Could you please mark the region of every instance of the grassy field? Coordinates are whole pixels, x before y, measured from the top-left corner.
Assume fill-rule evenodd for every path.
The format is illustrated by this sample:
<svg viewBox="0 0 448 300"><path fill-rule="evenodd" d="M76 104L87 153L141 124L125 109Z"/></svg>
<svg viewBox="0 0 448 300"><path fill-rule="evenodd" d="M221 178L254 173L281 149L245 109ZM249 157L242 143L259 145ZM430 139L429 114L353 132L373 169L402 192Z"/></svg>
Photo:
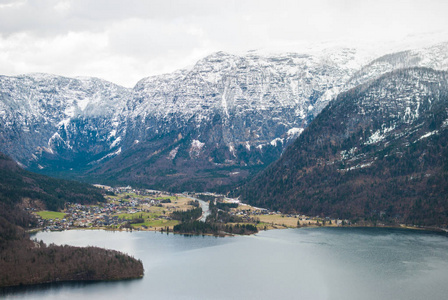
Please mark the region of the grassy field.
<svg viewBox="0 0 448 300"><path fill-rule="evenodd" d="M270 223L261 222L257 224L256 225L259 231L260 230L268 230L278 228L276 227L275 227Z"/></svg>
<svg viewBox="0 0 448 300"><path fill-rule="evenodd" d="M287 227L297 227L297 224L298 218L290 217L283 217L280 215L275 214L277 215L260 215L255 218L259 218L261 223L266 223L272 227L272 225L276 226Z"/></svg>
<svg viewBox="0 0 448 300"><path fill-rule="evenodd" d="M163 206L171 211L174 210L180 210L184 211L193 208L194 207L188 204L192 200L188 198L182 197L178 197L178 199L175 198L177 197L170 197L175 199L169 199L173 202L169 203L166 203L162 204ZM165 197L160 197L163 198Z"/></svg>
<svg viewBox="0 0 448 300"><path fill-rule="evenodd" d="M168 199L172 201L177 201L177 197L179 199L183 197L171 196L161 196L159 197L154 198L157 200L163 200Z"/></svg>
<svg viewBox="0 0 448 300"><path fill-rule="evenodd" d="M163 196L156 198L157 200L170 199L171 203L161 203L160 206L151 206L144 204L138 207L144 211L132 214L128 213L115 214L120 218L130 220L138 218L143 218L144 222L130 225L134 228L140 228L144 226L151 230L159 230L166 227L173 228L173 226L179 224L179 221L162 219L159 217L164 216L168 216L174 211L182 210L183 211L194 208L188 204L191 200L191 199L183 197L169 196Z"/></svg>
<svg viewBox="0 0 448 300"><path fill-rule="evenodd" d="M135 193L131 192L124 192L126 193L122 193L114 195L107 195L106 198L111 201L116 201L120 200L128 202L132 198L140 199L147 198L152 198L152 196L143 195L139 195Z"/></svg>
<svg viewBox="0 0 448 300"><path fill-rule="evenodd" d="M231 210L242 211L249 211L254 212L258 210L258 209L255 208L249 205L245 204L239 204L237 208Z"/></svg>
<svg viewBox="0 0 448 300"><path fill-rule="evenodd" d="M315 219L311 219L307 220L304 219L300 221L299 218L283 216L278 214L272 215L265 215L253 216L259 218L260 222L267 224L268 229L275 228L286 227L288 228L293 227L291 228L297 227L298 220L301 226L318 226L322 225L323 221L321 219L319 222ZM326 222L325 226L337 226L335 220L332 220L332 223Z"/></svg>
<svg viewBox="0 0 448 300"><path fill-rule="evenodd" d="M35 213L40 216L43 219L54 219L59 218L57 219L62 219L64 218L66 214L61 212L47 211L40 211Z"/></svg>
<svg viewBox="0 0 448 300"><path fill-rule="evenodd" d="M114 216L118 216L121 219L125 219L130 220L138 218L148 219L148 218L152 219L160 217L161 214L156 212L139 212L137 213L132 214L128 213L123 213L114 215Z"/></svg>
<svg viewBox="0 0 448 300"><path fill-rule="evenodd" d="M240 204L237 208L233 208L232 211L236 212L241 211L250 211L250 215L252 218L259 219L260 223L256 226L260 229L264 229L265 226L267 229L284 228L293 228L297 227L298 218L292 217L283 216L279 214L267 215L258 215L252 214L260 210L245 204Z"/></svg>

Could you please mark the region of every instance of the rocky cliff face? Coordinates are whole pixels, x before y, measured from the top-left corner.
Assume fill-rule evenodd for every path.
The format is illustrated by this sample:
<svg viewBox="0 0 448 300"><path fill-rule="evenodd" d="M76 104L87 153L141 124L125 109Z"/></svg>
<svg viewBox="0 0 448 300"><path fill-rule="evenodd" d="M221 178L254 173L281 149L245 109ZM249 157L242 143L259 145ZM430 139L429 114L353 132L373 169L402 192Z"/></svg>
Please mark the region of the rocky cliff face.
<svg viewBox="0 0 448 300"><path fill-rule="evenodd" d="M402 67L389 58L381 58L361 69L365 63L356 50L340 48L323 51L316 54L289 54L266 55L253 52L240 56L219 52L204 58L191 68L168 74L143 79L131 90L94 78L69 78L39 74L12 77L2 76L0 80L0 149L30 169L44 173L83 177L88 180L105 180L110 183L137 183L171 189L208 189L241 181L278 158L287 145L292 142L336 95L362 81L379 76L386 70ZM439 56L447 45L422 52L420 62ZM375 68L379 64L388 66Z"/></svg>
<svg viewBox="0 0 448 300"><path fill-rule="evenodd" d="M216 185L230 184L242 179L278 158L286 145L299 135L318 111L315 107L331 98L354 72L352 65L356 57L354 50L344 49L333 55L337 60L327 55L320 56L289 54L270 56L261 56L254 53L244 56L237 56L219 52L205 58L189 70L183 70L173 74L145 78L137 84L127 105L126 132L122 145L133 148L133 155L128 158L118 157L108 164L95 169L94 173L106 176L148 181L136 175L136 169L141 174L151 174L152 179L160 176L156 181L163 182L166 189L170 178L178 184L184 180L189 182L182 185L184 189L206 189ZM116 164L115 160L119 160L121 165L128 168L119 173L109 165ZM198 185L190 181L192 177L202 178ZM138 151L147 154L135 160Z"/></svg>
<svg viewBox="0 0 448 300"><path fill-rule="evenodd" d="M197 128L207 127L215 118L219 118L222 125L222 145L232 149L242 144L255 148L258 146L269 145L274 139L286 137L301 131L319 111L314 108L316 104L330 100L356 70L349 65L355 58L355 50L345 49L337 54L342 62L332 60L328 56L322 57L308 55L288 54L273 56L260 56L253 53L242 57L219 52L200 60L191 70L184 70L176 73L146 78L140 81L133 90L133 96L128 104L128 122L143 124L137 134L137 140L143 140L155 135L180 129L189 123L195 123Z"/></svg>

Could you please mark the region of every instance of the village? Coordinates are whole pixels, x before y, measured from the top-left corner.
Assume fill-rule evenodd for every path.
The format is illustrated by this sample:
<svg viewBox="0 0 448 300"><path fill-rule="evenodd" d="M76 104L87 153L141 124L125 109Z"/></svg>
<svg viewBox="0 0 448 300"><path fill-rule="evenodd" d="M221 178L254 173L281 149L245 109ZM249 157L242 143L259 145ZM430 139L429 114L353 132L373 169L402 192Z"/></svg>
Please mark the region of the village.
<svg viewBox="0 0 448 300"><path fill-rule="evenodd" d="M105 189L107 193L105 197L107 202L94 205L85 205L77 203L67 203L65 209L61 212L48 212L44 211L35 213L39 220L39 227L45 230L59 231L76 228L88 228L93 229L97 228L114 230L127 229L147 229L153 227L155 231L161 227L172 226L169 213L177 209L185 210L190 206L186 202L186 198L180 197L174 194L151 190L141 189L134 189L130 187L113 187L98 185L97 187ZM133 220L150 219L155 222L154 227L145 225L145 220L136 226ZM172 199L177 205L163 205L166 204L171 204Z"/></svg>
<svg viewBox="0 0 448 300"><path fill-rule="evenodd" d="M107 202L94 205L85 205L77 203L67 203L65 209L61 212L52 212L46 211L34 212L39 221L39 228L51 231L60 231L74 229L136 230L169 231L180 222L171 218L171 213L175 211L185 211L199 206L200 199L230 204L234 204L228 213L233 216L238 216L246 223L254 224L261 230L314 226L340 226L349 224L349 220L337 220L319 217L310 217L303 215L285 215L280 212L275 212L241 203L236 199L227 198L222 195L210 193L202 193L198 194L185 192L180 194L146 189L137 189L130 187L113 187L101 185L96 186L103 189L107 192L105 197Z"/></svg>

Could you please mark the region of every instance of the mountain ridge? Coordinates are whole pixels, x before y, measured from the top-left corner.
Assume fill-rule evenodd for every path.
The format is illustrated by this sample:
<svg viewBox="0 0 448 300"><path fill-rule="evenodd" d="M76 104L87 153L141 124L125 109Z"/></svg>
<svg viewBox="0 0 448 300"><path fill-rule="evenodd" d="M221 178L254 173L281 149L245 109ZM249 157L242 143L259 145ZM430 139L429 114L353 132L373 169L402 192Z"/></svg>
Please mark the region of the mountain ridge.
<svg viewBox="0 0 448 300"><path fill-rule="evenodd" d="M247 178L274 161L336 95L367 78L381 75L383 69L374 67L375 61L361 69L363 75L356 77L362 61L356 49L339 48L311 54L288 53L273 55L261 55L255 52L242 55L235 55L223 52L214 53L200 60L192 67L172 73L144 78L137 83L133 89L124 88L96 78L70 78L39 74L17 77L0 76L0 149L31 170L50 175L72 177L93 182L106 178L109 183L131 184L129 178L144 186L159 186L179 191L184 184L175 185L177 180L191 182L187 187L202 190L209 190L221 185L230 186ZM423 51L411 50L435 58L446 48L446 44ZM380 59L387 64L387 70L409 64L394 65L393 56ZM205 182L207 176L220 179ZM148 175L158 179L147 179ZM163 184L166 179L172 183ZM128 169L135 166L135 171Z"/></svg>

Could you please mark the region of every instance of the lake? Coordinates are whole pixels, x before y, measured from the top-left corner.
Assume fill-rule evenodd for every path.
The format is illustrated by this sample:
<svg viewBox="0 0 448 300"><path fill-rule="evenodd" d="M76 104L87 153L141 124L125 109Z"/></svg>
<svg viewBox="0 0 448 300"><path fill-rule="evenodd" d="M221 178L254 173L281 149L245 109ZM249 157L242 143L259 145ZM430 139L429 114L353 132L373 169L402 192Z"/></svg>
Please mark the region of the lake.
<svg viewBox="0 0 448 300"><path fill-rule="evenodd" d="M93 245L122 251L142 260L145 268L144 279L114 282L60 284L41 287L22 288L1 296L2 299L166 299L361 299L445 299L448 292L448 237L435 233L393 229L357 228L303 228L261 232L257 235L220 238L205 236L187 236L149 232L73 231L37 233L34 237L47 243L64 244L79 246Z"/></svg>

